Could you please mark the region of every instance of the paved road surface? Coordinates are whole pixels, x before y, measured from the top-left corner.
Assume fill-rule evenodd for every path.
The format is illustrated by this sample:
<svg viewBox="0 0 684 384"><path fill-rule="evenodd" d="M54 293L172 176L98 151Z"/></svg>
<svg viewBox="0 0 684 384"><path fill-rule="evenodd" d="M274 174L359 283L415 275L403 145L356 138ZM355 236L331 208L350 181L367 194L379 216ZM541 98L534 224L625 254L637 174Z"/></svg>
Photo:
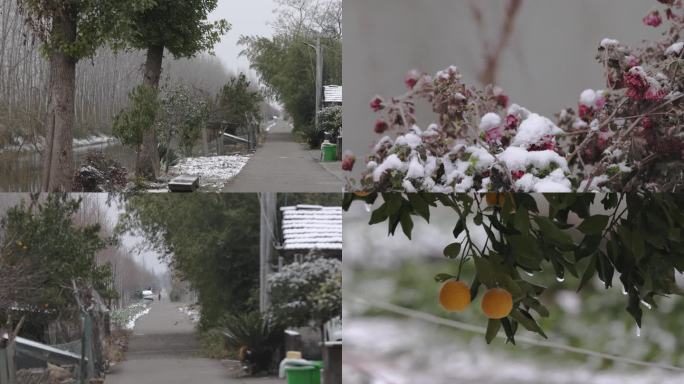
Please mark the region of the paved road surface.
<svg viewBox="0 0 684 384"><path fill-rule="evenodd" d="M281 381L267 378L263 379L238 379L232 378L227 368L219 361L200 357L200 348L194 332L194 327L186 315L178 310L178 304L165 301L154 301L149 313L138 320L129 344L125 362L112 368L112 372L106 377L106 384L270 384L281 383Z"/></svg>
<svg viewBox="0 0 684 384"><path fill-rule="evenodd" d="M293 140L289 123L280 120L270 129L265 143L257 151L237 176L230 181L226 187L225 192L334 192L341 193L343 188L343 182L326 170L322 166L312 159L311 155L298 143Z"/></svg>

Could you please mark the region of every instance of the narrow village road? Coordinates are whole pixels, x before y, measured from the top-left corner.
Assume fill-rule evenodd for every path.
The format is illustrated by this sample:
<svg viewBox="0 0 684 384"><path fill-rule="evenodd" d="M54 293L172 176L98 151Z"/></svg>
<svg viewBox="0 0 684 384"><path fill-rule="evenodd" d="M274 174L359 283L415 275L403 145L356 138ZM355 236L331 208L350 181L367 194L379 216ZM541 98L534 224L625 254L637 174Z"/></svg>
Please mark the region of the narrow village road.
<svg viewBox="0 0 684 384"><path fill-rule="evenodd" d="M220 361L200 357L200 347L195 335L194 326L186 315L178 310L180 303L173 303L163 300L162 302L154 301L149 313L138 319L126 355L126 361L112 368L112 372L106 378L105 384L187 384L191 383L214 384L272 384L282 382L274 379L234 379L227 368Z"/></svg>
<svg viewBox="0 0 684 384"><path fill-rule="evenodd" d="M295 142L288 122L280 120L268 131L266 142L257 151L238 175L227 184L224 192L310 192L341 193L343 189L343 182L313 160L310 153L303 148L302 144Z"/></svg>

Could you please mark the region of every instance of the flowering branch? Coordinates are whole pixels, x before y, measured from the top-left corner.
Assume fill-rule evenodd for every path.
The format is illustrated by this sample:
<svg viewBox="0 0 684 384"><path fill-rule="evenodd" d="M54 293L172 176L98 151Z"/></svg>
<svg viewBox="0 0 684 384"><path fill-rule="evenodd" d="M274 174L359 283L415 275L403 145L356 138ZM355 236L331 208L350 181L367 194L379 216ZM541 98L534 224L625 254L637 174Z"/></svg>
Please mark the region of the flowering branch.
<svg viewBox="0 0 684 384"><path fill-rule="evenodd" d="M680 41L684 18L682 0L657 0L665 8L652 10L642 21L649 26L660 27L667 21L670 25L661 41L632 49L612 39L604 39L599 46L597 60L605 67L606 90L586 89L580 96L577 110L568 107L557 114L554 121L510 102L507 94L500 87L490 86L480 89L463 84L458 68L452 66L431 76L412 69L405 78L407 93L388 100L378 95L370 102L371 109L380 115L373 128L381 137L367 161L359 186L350 180L351 189L372 192L399 191L449 193L475 191L554 192L591 191L679 191L684 189L684 118L682 112L684 108L684 42ZM435 121L424 129L417 124L416 107L418 102L427 103L436 115ZM343 161L343 169L351 171L356 158L348 152ZM510 2L508 14L515 15L520 2Z"/></svg>

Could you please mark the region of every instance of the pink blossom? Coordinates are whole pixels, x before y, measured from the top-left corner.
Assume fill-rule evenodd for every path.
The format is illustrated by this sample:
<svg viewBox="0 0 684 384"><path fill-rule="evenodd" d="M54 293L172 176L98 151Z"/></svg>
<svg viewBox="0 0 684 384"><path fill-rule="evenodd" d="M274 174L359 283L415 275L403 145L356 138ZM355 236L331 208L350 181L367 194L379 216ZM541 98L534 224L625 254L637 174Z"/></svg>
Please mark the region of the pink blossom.
<svg viewBox="0 0 684 384"><path fill-rule="evenodd" d="M411 90L414 89L414 88L422 76L422 75L418 70L414 69L410 71L406 75L405 79L405 83L407 87Z"/></svg>
<svg viewBox="0 0 684 384"><path fill-rule="evenodd" d="M374 131L378 134L382 134L388 130L389 129L389 125L383 120L377 120L375 124Z"/></svg>
<svg viewBox="0 0 684 384"><path fill-rule="evenodd" d="M351 152L347 152L343 157L342 164L342 168L344 171L351 172L354 166L356 159L355 154L354 156Z"/></svg>
<svg viewBox="0 0 684 384"><path fill-rule="evenodd" d="M579 113L579 117L584 120L589 120L593 118L594 111L595 110L591 107L580 103L578 113Z"/></svg>
<svg viewBox="0 0 684 384"><path fill-rule="evenodd" d="M505 129L508 130L516 130L520 122L517 116L513 115L514 114L510 114L506 116L506 120Z"/></svg>
<svg viewBox="0 0 684 384"><path fill-rule="evenodd" d="M503 133L501 129L501 127L497 127L490 129L485 132L485 140L490 144L498 141L503 137Z"/></svg>
<svg viewBox="0 0 684 384"><path fill-rule="evenodd" d="M517 171L512 171L511 174L512 178L517 181L518 180L522 178L525 174L525 172L521 170Z"/></svg>
<svg viewBox="0 0 684 384"><path fill-rule="evenodd" d="M601 96L600 96L596 98L595 104L597 109L603 109L606 105L607 102L605 97Z"/></svg>
<svg viewBox="0 0 684 384"><path fill-rule="evenodd" d="M625 85L628 89L627 91L627 95L630 99L635 100L641 100L645 98L645 94L650 89L649 85L647 81L644 77L639 71L634 70L640 67L636 67L624 74L624 81Z"/></svg>
<svg viewBox="0 0 684 384"><path fill-rule="evenodd" d="M644 17L643 21L646 25L654 27L659 27L662 23L663 21L658 10L655 10L650 13Z"/></svg>
<svg viewBox="0 0 684 384"><path fill-rule="evenodd" d="M384 101L381 96L376 96L371 100L370 105L371 109L375 112L377 112L383 109L384 109Z"/></svg>

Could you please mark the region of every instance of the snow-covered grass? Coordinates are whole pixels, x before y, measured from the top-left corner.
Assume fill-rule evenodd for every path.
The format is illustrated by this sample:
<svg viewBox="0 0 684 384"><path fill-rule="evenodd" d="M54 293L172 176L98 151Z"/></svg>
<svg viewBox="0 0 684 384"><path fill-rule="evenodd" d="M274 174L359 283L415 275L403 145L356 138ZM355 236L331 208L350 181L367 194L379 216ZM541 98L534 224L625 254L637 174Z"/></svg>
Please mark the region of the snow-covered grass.
<svg viewBox="0 0 684 384"><path fill-rule="evenodd" d="M226 183L240 172L249 160L250 156L244 155L231 155L227 156L199 157L185 158L176 165L170 168L169 172L169 176L188 175L200 177L200 187L205 190L218 191L222 190Z"/></svg>
<svg viewBox="0 0 684 384"><path fill-rule="evenodd" d="M463 339L455 332L422 322L385 317L345 319L345 350L343 372L346 384L395 384L428 383L434 384L473 383L581 384L588 383L613 384L672 384L681 382L682 373L653 368L639 368L619 363L609 368L599 369L604 362L598 359L581 364L567 362L561 354L549 353L543 359L529 352L536 347L516 346L487 346L481 338ZM517 353L510 353L514 347Z"/></svg>
<svg viewBox="0 0 684 384"><path fill-rule="evenodd" d="M150 309L144 302L138 302L130 305L124 308L120 308L112 310L111 317L112 322L121 329L132 330L135 326L136 321L145 314L149 313Z"/></svg>
<svg viewBox="0 0 684 384"><path fill-rule="evenodd" d="M198 306L194 305L185 305L187 306L178 307L178 310L183 313L187 315L193 324L195 324L199 322L200 318L200 311Z"/></svg>

